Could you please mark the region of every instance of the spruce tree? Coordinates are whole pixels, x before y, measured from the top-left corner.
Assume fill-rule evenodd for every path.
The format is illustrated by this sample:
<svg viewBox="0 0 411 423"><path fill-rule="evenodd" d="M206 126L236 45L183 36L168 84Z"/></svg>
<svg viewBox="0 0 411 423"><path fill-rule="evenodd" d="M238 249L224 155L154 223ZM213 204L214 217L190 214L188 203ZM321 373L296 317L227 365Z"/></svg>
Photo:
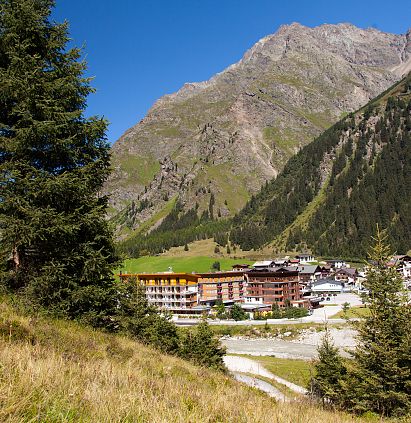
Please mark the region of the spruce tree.
<svg viewBox="0 0 411 423"><path fill-rule="evenodd" d="M230 311L230 317L236 321L247 320L248 318L248 314L243 310L239 304L235 303L232 307Z"/></svg>
<svg viewBox="0 0 411 423"><path fill-rule="evenodd" d="M109 149L105 134L107 123L103 118L85 118L86 97L93 92L89 79L85 77L86 64L80 60L81 52L78 48L67 49L68 25L53 23L50 18L54 0L3 0L0 4L0 103L0 246L1 284L8 289L21 292L35 304L71 318L87 315L93 324L101 324L115 307L112 270L117 261L111 232L104 217L108 199L98 194L110 172Z"/></svg>
<svg viewBox="0 0 411 423"><path fill-rule="evenodd" d="M322 341L318 348L318 359L315 363L314 368L314 375L311 379L308 389L310 393L313 397L321 400L324 404L333 405L337 405L341 403L342 385L346 373L346 369L338 350L335 346L331 337L328 327L326 327L325 335L323 336Z"/></svg>
<svg viewBox="0 0 411 423"><path fill-rule="evenodd" d="M375 243L369 254L370 263L367 275L367 281L363 284L370 292L366 299L366 303L370 311L369 315L357 323L358 336L357 345L353 355L353 366L349 373L346 403L345 407L359 413L370 411L387 416L394 416L403 415L411 412L411 313L408 293L404 291L402 279L394 267L386 266L391 257L386 233L377 229Z"/></svg>
<svg viewBox="0 0 411 423"><path fill-rule="evenodd" d="M206 367L210 367L219 370L225 370L223 359L225 353L225 349L221 345L219 340L214 337L214 335L207 322L204 320L198 324L194 331L190 330L182 335L180 347L180 355L184 358L188 359L199 365Z"/></svg>
<svg viewBox="0 0 411 423"><path fill-rule="evenodd" d="M177 353L179 338L176 326L164 312L162 316L158 308L148 302L145 292L145 286L134 278L130 278L127 282L118 287L118 299L119 309L117 315L118 325L126 334L130 334L141 342L152 346L164 352L171 353Z"/></svg>

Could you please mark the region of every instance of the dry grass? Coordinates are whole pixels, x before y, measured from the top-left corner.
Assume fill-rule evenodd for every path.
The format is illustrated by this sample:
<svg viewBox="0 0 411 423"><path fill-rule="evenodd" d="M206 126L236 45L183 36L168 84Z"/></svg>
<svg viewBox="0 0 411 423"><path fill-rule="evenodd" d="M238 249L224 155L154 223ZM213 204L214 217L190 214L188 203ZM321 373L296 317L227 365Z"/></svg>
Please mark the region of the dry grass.
<svg viewBox="0 0 411 423"><path fill-rule="evenodd" d="M85 328L74 323L30 318L16 314L5 302L0 307L0 421L5 422L213 422L259 422L304 423L331 422L336 423L361 421L339 413L326 412L305 403L278 404L261 392L243 385L222 374L197 367L177 358L164 355L124 337L111 335Z"/></svg>

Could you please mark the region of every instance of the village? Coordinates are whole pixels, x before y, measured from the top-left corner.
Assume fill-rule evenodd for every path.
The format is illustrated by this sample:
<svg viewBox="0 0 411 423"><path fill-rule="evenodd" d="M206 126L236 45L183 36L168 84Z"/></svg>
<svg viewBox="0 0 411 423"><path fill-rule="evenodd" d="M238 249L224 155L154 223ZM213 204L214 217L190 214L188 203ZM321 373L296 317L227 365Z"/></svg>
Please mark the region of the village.
<svg viewBox="0 0 411 423"><path fill-rule="evenodd" d="M220 313L222 308L229 311L233 306L240 307L249 319L255 319L267 315L271 317L272 310L301 309L301 313L290 313L288 317L304 317L325 304L335 302L342 294L353 293L359 299L362 294L367 292L363 285L366 279L367 267L359 271L342 259L319 261L311 254L299 254L295 258L285 257L280 259L257 261L253 264L234 264L231 270L206 273L174 273L171 268L167 272L157 273L120 273L119 278L126 283L139 283L145 287L145 294L148 302L161 310L170 313L176 318L203 316L214 317ZM404 282L404 288L411 289L411 257L407 255L397 255L386 265L396 270Z"/></svg>

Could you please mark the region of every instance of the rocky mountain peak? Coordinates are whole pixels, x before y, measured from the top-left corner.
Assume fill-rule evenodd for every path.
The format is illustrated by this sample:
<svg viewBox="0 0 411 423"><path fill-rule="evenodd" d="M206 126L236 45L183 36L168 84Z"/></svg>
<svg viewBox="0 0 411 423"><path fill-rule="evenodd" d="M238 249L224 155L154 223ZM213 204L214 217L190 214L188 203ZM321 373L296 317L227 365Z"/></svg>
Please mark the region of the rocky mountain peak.
<svg viewBox="0 0 411 423"><path fill-rule="evenodd" d="M114 212L128 206L131 200L144 197L146 204L153 204L144 210L144 216L135 215L135 228L148 218L163 215L169 200L177 198L189 208L197 204L200 212L207 208L211 192L215 195L216 207L230 214L235 213L264 182L276 176L289 158L321 132L339 119L343 114L356 110L398 80L410 66L410 35L388 34L375 29L362 29L346 23L334 25L326 24L312 28L296 23L280 26L274 34L264 37L246 52L241 60L204 82L186 84L176 93L164 96L155 103L145 118L123 135L113 146L113 162L115 171L106 187ZM172 173L162 174L161 164L167 158L177 165Z"/></svg>

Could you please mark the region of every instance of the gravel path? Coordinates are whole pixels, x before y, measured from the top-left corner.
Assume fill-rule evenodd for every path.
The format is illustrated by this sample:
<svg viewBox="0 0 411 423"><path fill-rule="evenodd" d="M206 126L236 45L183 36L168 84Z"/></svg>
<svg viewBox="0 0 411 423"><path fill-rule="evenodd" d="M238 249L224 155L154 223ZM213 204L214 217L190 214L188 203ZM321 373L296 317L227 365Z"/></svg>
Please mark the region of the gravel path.
<svg viewBox="0 0 411 423"><path fill-rule="evenodd" d="M254 375L266 377L274 380L277 382L286 386L293 391L299 394L304 394L307 392L305 388L288 381L280 377L275 375L269 371L263 366L259 363L253 360L247 358L235 356L228 356L230 355L224 357L224 362L229 371L235 372L250 373Z"/></svg>
<svg viewBox="0 0 411 423"><path fill-rule="evenodd" d="M276 400L285 402L290 400L286 396L272 385L260 379L256 378L243 374L239 372L232 372L234 378L240 382L244 383L251 387L259 389L267 393L271 397L275 398Z"/></svg>

